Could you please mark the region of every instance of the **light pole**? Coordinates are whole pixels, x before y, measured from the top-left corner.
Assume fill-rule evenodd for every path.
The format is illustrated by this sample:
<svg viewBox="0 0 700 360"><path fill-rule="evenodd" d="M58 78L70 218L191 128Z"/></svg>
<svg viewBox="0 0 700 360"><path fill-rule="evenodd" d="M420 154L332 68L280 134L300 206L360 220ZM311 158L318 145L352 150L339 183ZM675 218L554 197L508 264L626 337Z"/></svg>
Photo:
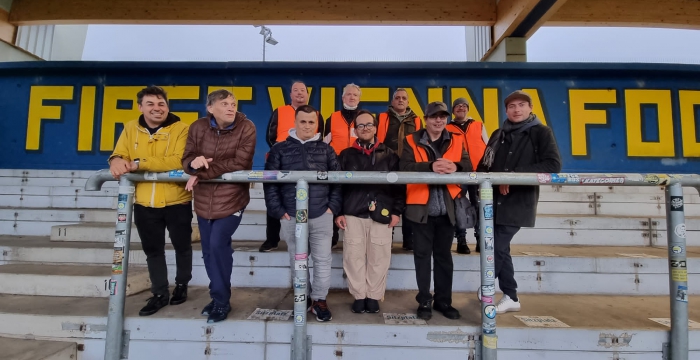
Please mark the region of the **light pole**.
<svg viewBox="0 0 700 360"><path fill-rule="evenodd" d="M272 31L267 27L263 25L262 26L256 25L253 27L259 27L261 28L260 33L263 37L263 62L265 62L266 43L267 44L274 45L278 44L278 41L273 38L272 35Z"/></svg>

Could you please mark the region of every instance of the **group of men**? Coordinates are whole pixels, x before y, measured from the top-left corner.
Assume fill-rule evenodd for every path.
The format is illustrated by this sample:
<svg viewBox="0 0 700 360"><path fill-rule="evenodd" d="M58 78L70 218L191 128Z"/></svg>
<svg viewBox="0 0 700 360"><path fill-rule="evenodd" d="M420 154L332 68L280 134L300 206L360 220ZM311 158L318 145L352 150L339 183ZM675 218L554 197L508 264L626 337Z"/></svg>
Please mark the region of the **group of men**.
<svg viewBox="0 0 700 360"><path fill-rule="evenodd" d="M134 219L147 259L153 294L139 315L150 316L166 305L178 305L187 300L187 285L192 276L191 213L192 190L202 243L202 249L212 301L201 312L211 322L223 321L231 310L232 237L249 202L248 184L202 182L229 172L251 169L256 140L256 127L238 110L235 96L226 90L216 90L207 96L207 116L196 121L189 127L169 111L166 92L154 86L143 89L137 96L140 118L126 125L109 160L111 173L115 178L132 171L164 171L182 169L191 176L187 184L151 182L139 182L136 187ZM353 83L343 87L342 108L325 120L308 102L308 92L304 82L294 82L290 94L291 103L274 110L267 128L266 140L270 146L264 170L303 171L394 171L448 173L479 171L504 172L559 172L561 163L553 134L532 112L532 102L528 94L517 90L505 99L507 119L489 140L482 123L468 117L469 103L463 97L453 101L451 114L446 104L437 101L427 105L423 121L410 109L408 91L396 88L388 110L378 116L360 108L361 88ZM307 293L309 309L319 321L331 321L332 315L326 300L331 281L331 251L343 230L343 267L354 302L350 310L355 313L377 313L385 292L393 239L393 228L402 221L403 249L413 251L418 291L418 317L430 320L433 308L452 320L461 316L452 305L453 266L451 248L456 233L458 253L470 253L466 240L466 229L455 228L459 214L458 199L467 196L473 205L479 203L475 186L411 184L407 185L342 185L331 183L311 183L308 193L309 256L313 263L313 277ZM520 310L509 242L521 227L534 227L539 187L501 185L494 197L495 271L504 297L497 305L498 313ZM259 251L275 250L282 239L286 242L292 266L295 258L296 192L294 183L264 183L268 236ZM170 297L164 248L167 227L176 253L177 271L175 289ZM433 268L434 296L429 292Z"/></svg>

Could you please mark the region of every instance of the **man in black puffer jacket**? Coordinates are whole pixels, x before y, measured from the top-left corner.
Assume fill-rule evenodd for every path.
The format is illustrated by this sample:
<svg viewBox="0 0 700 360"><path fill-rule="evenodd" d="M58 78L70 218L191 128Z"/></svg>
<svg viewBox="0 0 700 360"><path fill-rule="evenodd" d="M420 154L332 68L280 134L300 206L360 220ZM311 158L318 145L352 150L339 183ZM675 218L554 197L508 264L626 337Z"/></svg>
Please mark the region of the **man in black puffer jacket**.
<svg viewBox="0 0 700 360"><path fill-rule="evenodd" d="M314 265L311 297L313 301L311 309L319 321L329 321L333 318L325 301L331 282L331 240L333 233L333 222L334 214L340 214L342 203L341 186L328 184L311 184L308 191L309 207L307 216L309 233L309 253ZM305 105L297 108L295 112L295 126L285 141L277 143L271 148L265 166L265 170L310 171L339 171L340 167L334 149L324 142L317 131L318 123L317 111L311 106ZM282 184L264 183L265 199L268 215L281 220L280 238L287 243L291 266L295 259L296 193L295 184L291 183Z"/></svg>
<svg viewBox="0 0 700 360"><path fill-rule="evenodd" d="M531 96L519 90L510 94L505 100L507 119L492 135L489 141L482 160L477 171L498 172L557 173L561 170L561 157L552 130L541 122L533 112ZM521 306L517 293L517 283L514 276L514 269L510 249L511 240L521 227L534 227L539 195L539 186L498 185L498 190L493 192L493 209L488 213L493 213L494 229L485 229L494 233L493 238L487 238L482 241L482 247L494 247L495 255L495 276L499 281L499 286L505 295L496 305L497 313L520 311ZM484 294L489 297L494 294ZM479 289L479 299L481 294Z"/></svg>
<svg viewBox="0 0 700 360"><path fill-rule="evenodd" d="M397 225L405 206L405 185L382 185L350 184L343 186L343 210L334 223L341 229L345 230L343 245L343 267L347 276L350 294L356 299L350 310L355 313L379 313L379 300L383 299L386 287L386 280L391 258L392 238L393 227ZM370 111L361 110L353 121L358 138L351 146L340 153L339 160L343 171L382 171L386 172L399 170L399 156L384 144L379 142L376 136L378 121Z"/></svg>

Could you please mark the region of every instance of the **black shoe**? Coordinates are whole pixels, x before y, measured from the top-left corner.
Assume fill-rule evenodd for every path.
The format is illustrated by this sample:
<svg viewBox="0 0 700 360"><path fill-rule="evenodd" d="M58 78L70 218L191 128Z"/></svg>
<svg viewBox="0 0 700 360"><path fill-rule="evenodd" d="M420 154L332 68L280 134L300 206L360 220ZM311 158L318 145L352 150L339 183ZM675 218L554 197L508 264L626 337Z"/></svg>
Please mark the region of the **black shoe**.
<svg viewBox="0 0 700 360"><path fill-rule="evenodd" d="M231 310L230 304L226 304L225 306L217 305L219 304L214 304L214 305L208 316L207 323L214 323L222 321L226 319L228 315Z"/></svg>
<svg viewBox="0 0 700 360"><path fill-rule="evenodd" d="M146 306L142 308L139 312L139 316L149 316L154 314L164 307L168 305L169 299L168 295L154 295L153 297L149 298Z"/></svg>
<svg viewBox="0 0 700 360"><path fill-rule="evenodd" d="M259 251L262 252L269 252L269 251L277 249L279 241L276 242L268 239L260 246Z"/></svg>
<svg viewBox="0 0 700 360"><path fill-rule="evenodd" d="M211 302L204 307L201 313L202 316L209 316L209 315L214 307L214 300L211 301Z"/></svg>
<svg viewBox="0 0 700 360"><path fill-rule="evenodd" d="M378 300L367 298L365 308L367 313L377 313L381 310L380 309Z"/></svg>
<svg viewBox="0 0 700 360"><path fill-rule="evenodd" d="M417 314L418 318L425 320L430 320L432 318L431 299L420 304L417 310Z"/></svg>
<svg viewBox="0 0 700 360"><path fill-rule="evenodd" d="M478 236L476 239L476 243L475 252L480 253L480 242Z"/></svg>
<svg viewBox="0 0 700 360"><path fill-rule="evenodd" d="M170 305L178 305L184 303L187 299L187 285L185 284L176 284L176 286L173 292L172 298L170 300Z"/></svg>
<svg viewBox="0 0 700 360"><path fill-rule="evenodd" d="M350 310L354 313L362 313L366 312L366 308L365 303L367 299L362 299L358 300L355 300Z"/></svg>
<svg viewBox="0 0 700 360"><path fill-rule="evenodd" d="M409 241L404 241L402 246L404 250L411 251L413 251L413 241Z"/></svg>
<svg viewBox="0 0 700 360"><path fill-rule="evenodd" d="M458 319L460 318L460 314L457 309L445 303L441 303L435 302L433 308L438 311L442 313L446 318L451 319Z"/></svg>
<svg viewBox="0 0 700 360"><path fill-rule="evenodd" d="M313 304L311 307L311 312L316 315L317 321L322 322L326 322L332 320L332 315L327 305L326 300L318 300L313 302Z"/></svg>
<svg viewBox="0 0 700 360"><path fill-rule="evenodd" d="M467 244L467 242L466 237L458 237L457 242L457 253L462 254L470 254L471 252Z"/></svg>

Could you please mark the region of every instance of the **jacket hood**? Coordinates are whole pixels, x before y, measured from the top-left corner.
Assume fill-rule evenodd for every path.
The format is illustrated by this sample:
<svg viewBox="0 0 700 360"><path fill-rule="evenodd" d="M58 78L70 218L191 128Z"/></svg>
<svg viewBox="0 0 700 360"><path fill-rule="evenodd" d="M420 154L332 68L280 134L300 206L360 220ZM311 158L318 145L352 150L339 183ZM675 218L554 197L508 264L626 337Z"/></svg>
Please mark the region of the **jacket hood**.
<svg viewBox="0 0 700 360"><path fill-rule="evenodd" d="M322 138L320 133L316 133L313 137L307 140L302 140L297 136L295 128L291 128L289 131L289 137L300 142L302 144L306 143L307 142L318 141Z"/></svg>
<svg viewBox="0 0 700 360"><path fill-rule="evenodd" d="M162 124L159 125L159 127L166 127L180 121L180 118L172 113L169 112L165 120ZM139 126L143 127L144 128L149 128L149 127L145 121L144 115L142 113L139 117L138 122Z"/></svg>

